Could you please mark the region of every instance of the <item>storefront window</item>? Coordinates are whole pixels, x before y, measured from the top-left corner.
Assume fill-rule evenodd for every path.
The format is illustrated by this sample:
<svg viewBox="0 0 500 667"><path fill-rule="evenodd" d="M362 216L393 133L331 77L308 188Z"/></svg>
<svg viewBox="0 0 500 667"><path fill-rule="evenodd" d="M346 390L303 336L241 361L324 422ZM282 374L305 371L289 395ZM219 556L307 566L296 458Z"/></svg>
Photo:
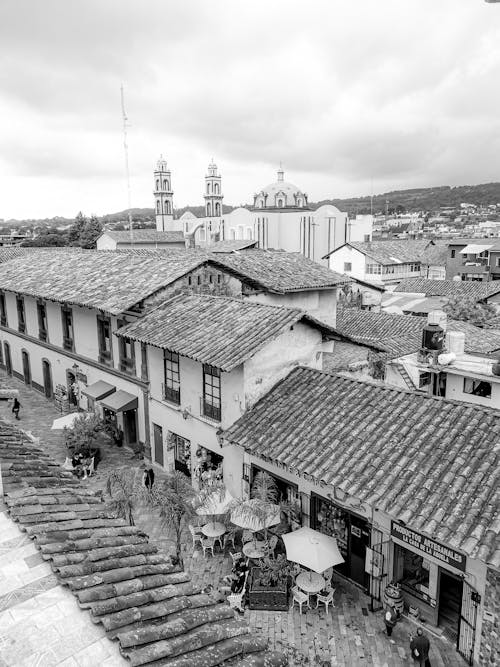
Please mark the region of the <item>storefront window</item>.
<svg viewBox="0 0 500 667"><path fill-rule="evenodd" d="M318 510L316 514L316 529L325 534L335 537L337 541L337 545L342 556L347 562L348 554L349 520L349 514L340 508L336 507L328 501L323 501L319 500L318 505Z"/></svg>
<svg viewBox="0 0 500 667"><path fill-rule="evenodd" d="M424 588L426 593L429 586L429 570L425 565L424 557L408 550L398 545L397 544L395 552L396 564L395 571L396 579L401 583L403 588L408 588L421 593Z"/></svg>
<svg viewBox="0 0 500 667"><path fill-rule="evenodd" d="M172 432L168 432L167 439L167 447L174 450L174 457L175 469L191 477L191 441L183 437Z"/></svg>
<svg viewBox="0 0 500 667"><path fill-rule="evenodd" d="M213 486L222 480L223 474L222 466L223 462L223 457L201 446L197 448L195 455L194 472L195 477L199 484L200 488L207 486Z"/></svg>

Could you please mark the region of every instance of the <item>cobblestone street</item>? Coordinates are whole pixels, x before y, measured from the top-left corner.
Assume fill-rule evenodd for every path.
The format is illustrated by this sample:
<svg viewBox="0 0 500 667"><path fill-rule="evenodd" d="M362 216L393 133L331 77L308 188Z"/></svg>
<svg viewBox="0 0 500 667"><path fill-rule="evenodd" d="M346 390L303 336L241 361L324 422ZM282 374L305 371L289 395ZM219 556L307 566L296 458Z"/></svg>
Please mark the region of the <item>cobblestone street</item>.
<svg viewBox="0 0 500 667"><path fill-rule="evenodd" d="M296 652L295 658L290 654L289 664L383 667L397 667L415 665L408 651L408 635L416 626L406 619L397 624L393 634L393 643L384 633L383 612L370 613L370 599L344 579L336 578L335 608L327 613L323 609L307 611L301 615L297 606L286 612L245 611L245 617L256 632L268 636L271 648L290 650L294 648ZM0 400L0 419L14 423L40 440L40 446L62 465L66 456L62 431L51 431L52 421L61 415L51 402L19 381L3 374L0 379L0 386L19 389L21 406L20 421L16 423L11 412L10 402ZM185 565L196 583L218 585L222 577L230 571L231 560L227 554L217 551L215 556L203 557L200 551L192 552L190 534L185 536ZM118 466L135 467L139 478L141 461L134 457L130 449L111 446L102 453L102 460L95 475L84 482L89 487L104 490L108 471ZM135 521L159 548L173 552L173 543L167 533L164 520L141 504L136 510ZM462 667L466 664L448 641L429 634L431 641L431 662L434 667Z"/></svg>

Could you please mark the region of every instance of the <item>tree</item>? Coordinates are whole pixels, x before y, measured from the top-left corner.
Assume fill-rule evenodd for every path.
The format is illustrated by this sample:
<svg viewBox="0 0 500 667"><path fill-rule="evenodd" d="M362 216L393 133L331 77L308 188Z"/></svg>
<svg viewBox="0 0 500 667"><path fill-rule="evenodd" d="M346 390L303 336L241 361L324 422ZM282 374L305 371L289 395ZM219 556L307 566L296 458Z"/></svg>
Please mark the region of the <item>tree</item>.
<svg viewBox="0 0 500 667"><path fill-rule="evenodd" d="M108 475L106 486L107 492L112 499L108 504L112 511L116 511L118 515L128 521L130 526L135 525L133 514L135 510L137 501L141 496L141 487L136 481L136 470L123 467L115 470Z"/></svg>
<svg viewBox="0 0 500 667"><path fill-rule="evenodd" d="M476 326L481 326L489 319L496 315L496 310L494 306L490 304L476 302L473 297L458 296L450 299L448 303L443 308L444 312L452 319L467 322Z"/></svg>
<svg viewBox="0 0 500 667"><path fill-rule="evenodd" d="M195 516L195 507L193 501L196 494L188 477L178 471L172 471L159 484L155 484L146 496L146 500L150 506L159 509L161 517L165 519L169 529L173 530L175 537L176 556L183 570L182 545L182 533L191 518Z"/></svg>
<svg viewBox="0 0 500 667"><path fill-rule="evenodd" d="M25 241L21 244L21 247L62 247L67 245L67 238L65 234L55 233L45 233L40 235L33 239Z"/></svg>
<svg viewBox="0 0 500 667"><path fill-rule="evenodd" d="M108 424L96 414L90 415L83 415L75 419L71 428L64 428L64 434L67 447L75 452L84 449L91 449L96 447L103 436L107 436L108 428Z"/></svg>
<svg viewBox="0 0 500 667"><path fill-rule="evenodd" d="M77 215L73 223L68 232L68 244L74 246L78 246L80 243L80 238L85 226L88 222L88 219L84 216L81 210Z"/></svg>
<svg viewBox="0 0 500 667"><path fill-rule="evenodd" d="M92 215L89 220L86 221L81 231L78 243L82 248L91 249L95 249L97 239L102 233L103 229L103 225L95 215Z"/></svg>

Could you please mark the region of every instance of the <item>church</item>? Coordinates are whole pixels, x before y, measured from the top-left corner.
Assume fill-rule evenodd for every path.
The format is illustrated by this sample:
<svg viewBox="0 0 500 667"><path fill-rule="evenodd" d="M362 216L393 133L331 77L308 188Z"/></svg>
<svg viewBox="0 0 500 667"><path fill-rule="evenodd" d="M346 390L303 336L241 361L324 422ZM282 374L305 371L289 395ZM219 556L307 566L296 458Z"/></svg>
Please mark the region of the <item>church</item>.
<svg viewBox="0 0 500 667"><path fill-rule="evenodd" d="M312 260L328 265L327 254L349 241L370 241L372 234L372 216L358 216L354 219L349 219L348 214L329 204L313 209L309 204L307 194L295 185L285 180L281 166L277 173L277 180L257 191L253 196L253 203L247 207L239 207L228 213L223 212L222 178L213 160L208 166L203 192L205 217L198 217L188 210L178 219L174 219L172 176L165 160L160 158L154 172L154 188L156 224L158 231L183 232L186 239L186 246L208 247L217 241L236 240L253 240L260 249L280 249L290 252L297 252Z"/></svg>

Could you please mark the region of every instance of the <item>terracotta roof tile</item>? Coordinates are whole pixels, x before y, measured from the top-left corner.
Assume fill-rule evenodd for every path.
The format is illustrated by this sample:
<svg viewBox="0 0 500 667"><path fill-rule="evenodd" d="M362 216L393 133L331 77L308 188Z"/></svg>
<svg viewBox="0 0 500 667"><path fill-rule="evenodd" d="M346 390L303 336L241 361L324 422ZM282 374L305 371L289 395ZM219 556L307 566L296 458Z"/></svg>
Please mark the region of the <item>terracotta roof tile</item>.
<svg viewBox="0 0 500 667"><path fill-rule="evenodd" d="M206 594L190 581L189 575L173 565L169 557L157 552L138 527L125 525L124 519L116 519L99 496L87 490L70 474L50 462L40 449L23 441L23 435L12 426L0 423L0 458L6 503L10 514L37 544L44 559L49 561L60 583L69 587L83 609L89 609L93 622L102 624L109 638L118 640L120 651L133 665L168 664L189 667L205 665L208 654L212 666L227 664L227 659L244 660L245 654L253 655L259 664L284 667L287 659L279 653L267 651L267 640L251 634L246 621L237 618L218 592ZM50 471L51 488L38 486L39 473ZM86 518L84 509L89 503L103 516L99 519ZM45 522L46 509L53 506L64 511L52 513L50 523ZM74 520L66 521L65 512L75 513L77 508L83 509Z"/></svg>
<svg viewBox="0 0 500 667"><path fill-rule="evenodd" d="M309 473L318 481L338 487L364 502L375 504L395 518L402 519L415 529L425 531L432 526L431 537L454 545L471 556L493 562L495 551L500 548L500 418L496 411L331 375L313 369L299 368L294 370L223 434L225 442L236 444L257 457Z"/></svg>
<svg viewBox="0 0 500 667"><path fill-rule="evenodd" d="M300 310L262 304L245 300L221 297L191 295L176 297L167 301L138 320L117 331L116 335L159 347L219 368L224 371L231 370L255 354L259 349L298 322L303 321L333 336L338 336L333 328L318 322Z"/></svg>
<svg viewBox="0 0 500 667"><path fill-rule="evenodd" d="M462 296L473 297L479 301L500 292L500 280L482 282L482 281L433 280L422 278L409 278L401 281L396 287L394 291L398 292L421 293L427 296L444 296L449 297Z"/></svg>
<svg viewBox="0 0 500 667"><path fill-rule="evenodd" d="M114 231L112 230L104 231L102 235L105 235L118 242L127 244L148 242L153 243L163 242L164 243L184 242L184 233L181 231L161 231L154 229L136 229L131 231Z"/></svg>
<svg viewBox="0 0 500 667"><path fill-rule="evenodd" d="M383 265L389 265L413 262L420 262L424 257L424 252L428 249L432 242L428 240L392 240L388 241L356 242L350 242L346 245L349 245Z"/></svg>

